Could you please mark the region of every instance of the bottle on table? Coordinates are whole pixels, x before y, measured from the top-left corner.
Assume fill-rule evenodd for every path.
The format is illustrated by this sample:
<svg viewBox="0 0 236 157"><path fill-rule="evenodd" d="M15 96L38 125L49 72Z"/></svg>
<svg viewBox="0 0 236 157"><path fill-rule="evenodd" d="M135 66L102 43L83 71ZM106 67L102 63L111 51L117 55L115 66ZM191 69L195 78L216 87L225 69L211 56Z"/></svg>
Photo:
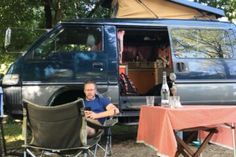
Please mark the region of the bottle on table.
<svg viewBox="0 0 236 157"><path fill-rule="evenodd" d="M165 107L169 107L169 100L170 92L167 82L167 78L166 73L167 72L163 71L163 79L161 91L161 106Z"/></svg>

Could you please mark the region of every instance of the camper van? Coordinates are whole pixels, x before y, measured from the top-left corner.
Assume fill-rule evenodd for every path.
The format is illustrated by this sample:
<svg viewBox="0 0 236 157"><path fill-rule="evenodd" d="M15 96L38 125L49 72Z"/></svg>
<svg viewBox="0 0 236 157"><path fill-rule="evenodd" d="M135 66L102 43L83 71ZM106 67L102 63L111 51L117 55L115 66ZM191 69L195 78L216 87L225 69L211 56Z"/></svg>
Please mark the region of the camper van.
<svg viewBox="0 0 236 157"><path fill-rule="evenodd" d="M22 114L22 99L26 99L38 104L47 105L57 105L76 100L79 97L84 97L83 88L83 83L87 80L91 79L97 82L99 93L110 97L113 103L118 106L121 112L119 116L119 122L127 124L137 124L140 106L145 104L145 96L150 95L155 96L155 105L160 104L160 89L162 82L162 75L165 70L168 76L172 73L176 74L176 79L171 81L170 84L175 81L177 92L183 105L191 105L195 104L200 105L212 104L217 105L225 105L236 104L236 26L228 22L221 22L214 20L192 20L150 19L80 19L76 21L58 23L50 32L44 35L35 42L25 54L12 64L2 81L2 85L4 93L4 103L7 111L14 116Z"/></svg>

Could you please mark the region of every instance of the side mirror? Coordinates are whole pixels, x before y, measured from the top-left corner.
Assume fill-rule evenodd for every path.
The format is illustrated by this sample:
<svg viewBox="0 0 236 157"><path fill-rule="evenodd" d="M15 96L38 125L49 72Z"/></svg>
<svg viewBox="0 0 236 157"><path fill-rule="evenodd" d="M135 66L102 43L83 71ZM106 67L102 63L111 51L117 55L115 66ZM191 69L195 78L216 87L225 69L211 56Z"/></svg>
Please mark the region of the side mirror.
<svg viewBox="0 0 236 157"><path fill-rule="evenodd" d="M7 28L6 32L5 33L4 47L6 50L7 48L11 43L11 32L12 32L11 28Z"/></svg>
<svg viewBox="0 0 236 157"><path fill-rule="evenodd" d="M8 74L4 75L4 76L2 80L2 84L3 86L8 85L19 85L20 83L20 76L17 74Z"/></svg>

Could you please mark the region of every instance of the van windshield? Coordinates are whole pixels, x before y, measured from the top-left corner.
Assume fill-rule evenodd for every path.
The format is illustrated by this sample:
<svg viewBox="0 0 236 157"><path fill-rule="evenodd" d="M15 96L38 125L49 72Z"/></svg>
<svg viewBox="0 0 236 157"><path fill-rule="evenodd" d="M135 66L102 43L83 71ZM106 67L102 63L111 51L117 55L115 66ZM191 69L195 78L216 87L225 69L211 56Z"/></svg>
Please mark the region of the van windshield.
<svg viewBox="0 0 236 157"><path fill-rule="evenodd" d="M171 36L173 45L174 55L178 58L232 58L233 54L232 49L232 45L229 36L228 32L226 30L212 29L180 29L175 28L171 30Z"/></svg>

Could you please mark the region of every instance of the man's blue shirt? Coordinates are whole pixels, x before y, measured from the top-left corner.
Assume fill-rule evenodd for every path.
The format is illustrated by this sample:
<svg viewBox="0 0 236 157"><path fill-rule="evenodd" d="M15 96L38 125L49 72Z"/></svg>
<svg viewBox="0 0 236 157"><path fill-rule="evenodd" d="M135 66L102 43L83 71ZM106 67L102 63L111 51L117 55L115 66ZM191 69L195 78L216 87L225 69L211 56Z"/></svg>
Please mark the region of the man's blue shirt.
<svg viewBox="0 0 236 157"><path fill-rule="evenodd" d="M85 107L90 107L92 112L98 113L106 111L106 109L107 105L111 103L109 99L104 97L100 97L96 96L95 99L90 101L86 100L84 101L85 103ZM103 124L106 118L102 118L98 119L98 121L102 124Z"/></svg>

